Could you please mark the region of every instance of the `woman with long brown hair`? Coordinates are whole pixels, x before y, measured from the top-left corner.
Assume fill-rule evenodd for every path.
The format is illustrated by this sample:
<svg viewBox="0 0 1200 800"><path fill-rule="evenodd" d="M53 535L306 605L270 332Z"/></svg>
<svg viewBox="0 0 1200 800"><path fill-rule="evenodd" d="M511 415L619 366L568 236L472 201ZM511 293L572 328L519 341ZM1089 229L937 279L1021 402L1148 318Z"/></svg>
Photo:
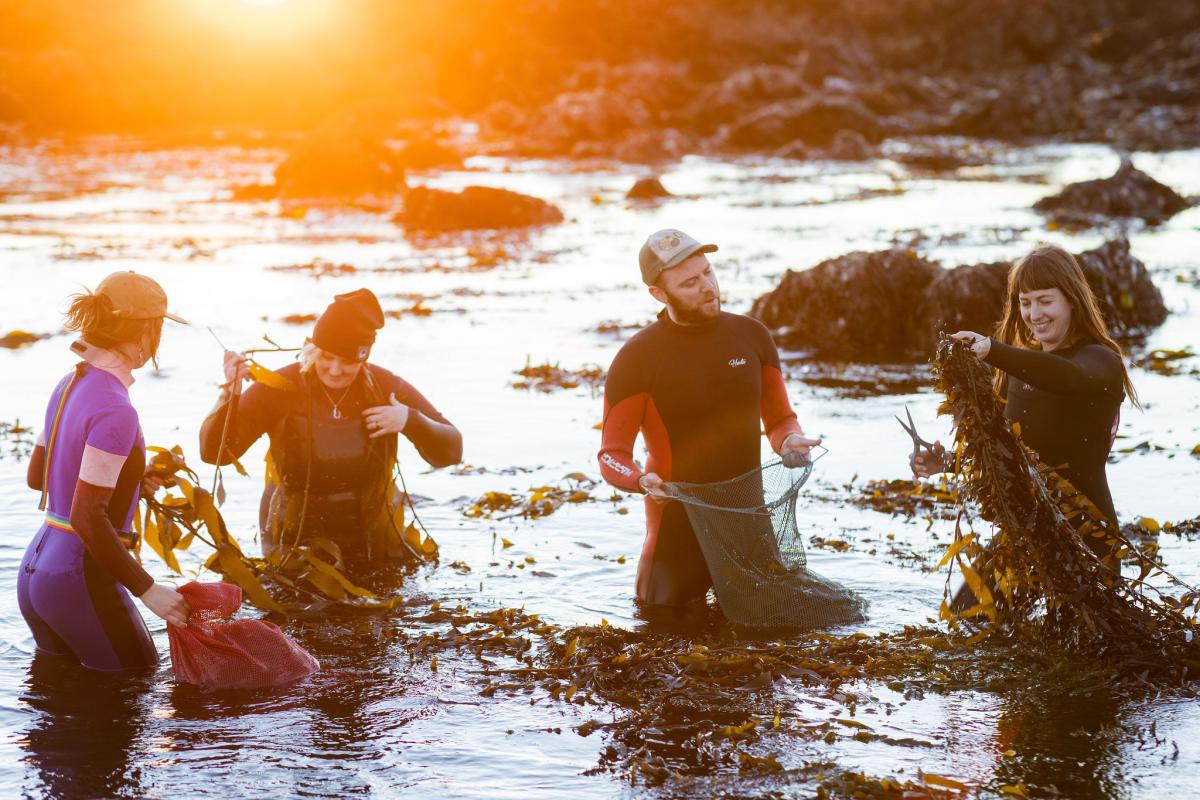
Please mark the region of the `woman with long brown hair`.
<svg viewBox="0 0 1200 800"><path fill-rule="evenodd" d="M1005 416L1020 424L1023 441L1094 503L1115 526L1117 517L1105 471L1108 454L1115 438L1121 404L1127 396L1135 406L1139 405L1118 344L1109 336L1100 308L1075 257L1058 246L1041 245L1016 262L1009 272L1004 316L992 338L972 331L958 331L953 338L970 343L977 357L996 368L996 392L1006 399ZM945 466L935 455L913 462L914 473L925 476ZM1091 536L1087 541L1102 555L1108 554L1101 540Z"/></svg>
<svg viewBox="0 0 1200 800"><path fill-rule="evenodd" d="M186 601L171 588L155 582L130 553L133 537L128 531L139 500L145 471L145 447L137 413L130 401L127 388L135 381L132 372L157 356L164 318L184 322L167 311L167 298L161 287L147 276L122 271L106 277L95 290L74 296L68 312L66 327L81 334L70 349L81 361L56 387L47 406L45 424L27 470L28 486L41 492L45 521L26 550L18 577L18 605L34 635L38 651L68 658L94 670L113 671L153 667L158 657L144 621L130 599L131 594L165 621L185 627L188 613Z"/></svg>

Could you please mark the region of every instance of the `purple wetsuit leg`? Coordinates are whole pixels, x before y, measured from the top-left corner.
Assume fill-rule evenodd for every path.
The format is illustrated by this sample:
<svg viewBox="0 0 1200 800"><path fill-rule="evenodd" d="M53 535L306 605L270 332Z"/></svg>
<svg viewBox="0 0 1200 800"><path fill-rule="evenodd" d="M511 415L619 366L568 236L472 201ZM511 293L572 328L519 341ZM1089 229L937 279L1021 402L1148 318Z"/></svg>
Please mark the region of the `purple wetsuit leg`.
<svg viewBox="0 0 1200 800"><path fill-rule="evenodd" d="M63 646L85 667L102 671L113 671L150 668L157 664L157 653L147 628L126 589L115 581L110 574L96 563L76 535L44 526L26 553L19 579L19 603L40 649L61 654Z"/></svg>

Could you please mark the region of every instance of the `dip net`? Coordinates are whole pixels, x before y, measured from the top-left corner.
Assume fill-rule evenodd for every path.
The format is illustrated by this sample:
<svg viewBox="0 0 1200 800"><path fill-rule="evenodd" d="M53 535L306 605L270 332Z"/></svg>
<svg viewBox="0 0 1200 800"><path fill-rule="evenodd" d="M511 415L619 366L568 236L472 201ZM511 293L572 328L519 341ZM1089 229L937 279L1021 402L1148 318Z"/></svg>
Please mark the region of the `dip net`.
<svg viewBox="0 0 1200 800"><path fill-rule="evenodd" d="M717 599L726 618L735 625L750 628L800 630L863 621L865 604L855 593L808 569L796 515L798 493L812 473L813 462L791 469L777 459L731 480L709 484L673 483L666 485L673 499L683 503L711 574Z"/></svg>

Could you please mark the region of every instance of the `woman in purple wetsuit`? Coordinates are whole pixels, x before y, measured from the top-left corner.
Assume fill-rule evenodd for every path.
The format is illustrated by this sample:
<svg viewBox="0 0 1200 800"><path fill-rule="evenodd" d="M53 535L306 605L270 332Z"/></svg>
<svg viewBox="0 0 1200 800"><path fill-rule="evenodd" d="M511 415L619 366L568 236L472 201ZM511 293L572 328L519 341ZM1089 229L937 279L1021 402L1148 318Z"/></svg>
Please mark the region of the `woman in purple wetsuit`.
<svg viewBox="0 0 1200 800"><path fill-rule="evenodd" d="M189 609L182 597L171 588L154 582L129 551L129 527L138 502L145 470L145 447L137 414L128 397L133 371L156 356L164 317L183 322L167 312L167 296L154 280L131 271L109 275L94 292L75 296L68 311L66 327L82 335L70 348L82 361L58 383L49 401L43 431L27 469L29 487L41 491L45 520L24 554L18 578L18 605L34 636L39 652L70 658L92 670L113 671L154 667L158 656L145 624L129 595L135 596L156 615L173 624L185 626Z"/></svg>

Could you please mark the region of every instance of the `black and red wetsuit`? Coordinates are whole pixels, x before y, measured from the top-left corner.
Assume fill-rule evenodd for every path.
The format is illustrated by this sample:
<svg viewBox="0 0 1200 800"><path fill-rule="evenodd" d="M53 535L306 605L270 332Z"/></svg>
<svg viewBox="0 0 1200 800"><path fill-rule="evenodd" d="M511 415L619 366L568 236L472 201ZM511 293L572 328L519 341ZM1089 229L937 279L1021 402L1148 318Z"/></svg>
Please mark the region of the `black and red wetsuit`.
<svg viewBox="0 0 1200 800"><path fill-rule="evenodd" d="M617 353L606 378L602 440L599 459L602 476L611 484L627 492L643 493L637 481L646 472L655 472L664 480L704 483L728 480L760 465L760 418L776 453L789 434L803 432L789 403L780 368L778 352L766 327L750 317L723 312L713 321L683 326L674 323L664 309L655 322L631 338ZM663 505L646 498L647 533L638 570L637 593L642 602L676 605L703 598L712 582L683 505L673 502ZM633 459L633 445L640 430L649 456L644 471Z"/></svg>

